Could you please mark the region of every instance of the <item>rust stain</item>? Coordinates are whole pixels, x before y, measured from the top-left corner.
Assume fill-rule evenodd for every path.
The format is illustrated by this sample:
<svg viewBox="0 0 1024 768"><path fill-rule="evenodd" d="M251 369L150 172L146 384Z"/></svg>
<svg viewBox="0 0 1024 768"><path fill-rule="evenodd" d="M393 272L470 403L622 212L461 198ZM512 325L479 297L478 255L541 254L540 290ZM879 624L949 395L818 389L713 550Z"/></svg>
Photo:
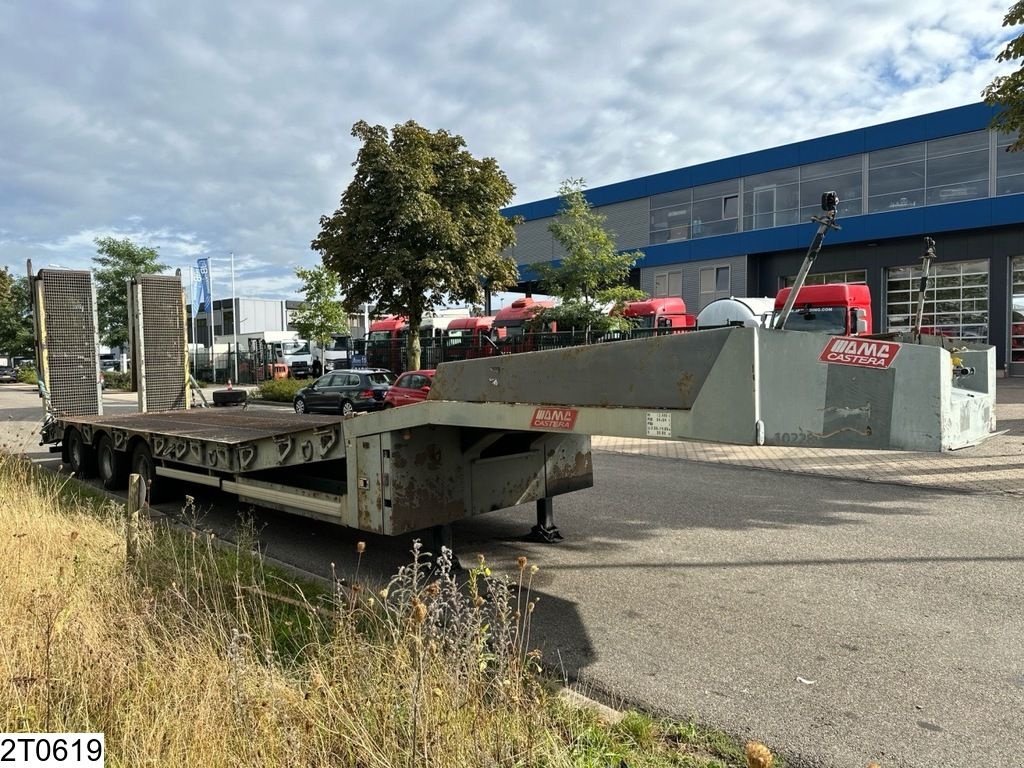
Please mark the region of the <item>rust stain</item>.
<svg viewBox="0 0 1024 768"><path fill-rule="evenodd" d="M423 450L415 454L413 461L417 467L423 467L429 470L436 471L441 469L443 465L443 456L441 446L435 443L427 445Z"/></svg>
<svg viewBox="0 0 1024 768"><path fill-rule="evenodd" d="M684 402L688 401L690 397L692 388L694 381L694 375L690 372L684 372L677 381L677 388Z"/></svg>

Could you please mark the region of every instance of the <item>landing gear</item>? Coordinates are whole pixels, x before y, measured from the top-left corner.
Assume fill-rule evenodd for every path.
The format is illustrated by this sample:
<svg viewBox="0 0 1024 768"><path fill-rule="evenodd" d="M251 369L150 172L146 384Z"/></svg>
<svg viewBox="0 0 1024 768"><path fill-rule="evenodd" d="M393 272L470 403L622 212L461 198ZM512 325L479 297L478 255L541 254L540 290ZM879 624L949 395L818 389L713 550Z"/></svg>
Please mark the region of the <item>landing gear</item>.
<svg viewBox="0 0 1024 768"><path fill-rule="evenodd" d="M528 540L544 543L556 543L563 540L558 528L554 525L553 502L552 497L545 497L537 500L536 504L537 514L537 522L528 535Z"/></svg>
<svg viewBox="0 0 1024 768"><path fill-rule="evenodd" d="M442 554L442 548L449 550L453 571L465 571L462 565L454 550L453 532L451 523L433 526L430 530L430 550L434 559L433 569L437 568L436 564L437 558Z"/></svg>

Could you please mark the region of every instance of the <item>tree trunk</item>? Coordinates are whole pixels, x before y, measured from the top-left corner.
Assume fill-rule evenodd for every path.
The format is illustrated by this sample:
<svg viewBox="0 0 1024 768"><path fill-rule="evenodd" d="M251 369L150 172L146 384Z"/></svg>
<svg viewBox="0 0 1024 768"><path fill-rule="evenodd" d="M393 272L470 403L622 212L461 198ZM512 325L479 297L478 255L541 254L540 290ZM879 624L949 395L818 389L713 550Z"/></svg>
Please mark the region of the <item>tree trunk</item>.
<svg viewBox="0 0 1024 768"><path fill-rule="evenodd" d="M409 324L406 367L406 370L416 370L420 369L421 348L420 339L420 326L422 321L423 311L420 309L410 309L408 320Z"/></svg>

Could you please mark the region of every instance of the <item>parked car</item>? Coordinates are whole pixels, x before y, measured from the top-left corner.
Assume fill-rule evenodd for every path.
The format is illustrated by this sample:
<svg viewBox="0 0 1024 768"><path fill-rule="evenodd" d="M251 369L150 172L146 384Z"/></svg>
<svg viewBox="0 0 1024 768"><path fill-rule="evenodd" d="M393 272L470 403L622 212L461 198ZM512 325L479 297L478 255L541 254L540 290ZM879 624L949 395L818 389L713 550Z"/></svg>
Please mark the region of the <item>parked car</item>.
<svg viewBox="0 0 1024 768"><path fill-rule="evenodd" d="M292 400L295 413L318 412L337 413L348 415L356 411L371 411L383 409L385 404L384 398L390 386L395 380L394 374L385 369L353 369L342 371L334 371L322 376L312 384L298 391Z"/></svg>
<svg viewBox="0 0 1024 768"><path fill-rule="evenodd" d="M0 383L16 383L18 380L17 373L13 368L7 367L0 367Z"/></svg>
<svg viewBox="0 0 1024 768"><path fill-rule="evenodd" d="M385 396L385 407L394 407L411 404L425 400L431 389L435 369L428 369L405 372L401 375L390 388Z"/></svg>

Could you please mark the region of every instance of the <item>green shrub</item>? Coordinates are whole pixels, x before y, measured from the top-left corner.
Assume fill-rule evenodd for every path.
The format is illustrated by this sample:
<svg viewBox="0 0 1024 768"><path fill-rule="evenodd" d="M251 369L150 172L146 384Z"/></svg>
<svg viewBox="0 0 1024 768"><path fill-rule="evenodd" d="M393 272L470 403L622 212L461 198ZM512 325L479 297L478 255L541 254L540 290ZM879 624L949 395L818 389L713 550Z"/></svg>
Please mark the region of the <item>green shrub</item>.
<svg viewBox="0 0 1024 768"><path fill-rule="evenodd" d="M129 391L133 391L131 376L129 372L107 371L103 373L105 388Z"/></svg>
<svg viewBox="0 0 1024 768"><path fill-rule="evenodd" d="M258 391L258 397L263 400L281 402L291 402L298 391L308 384L306 381L294 379L276 379L262 382L259 386Z"/></svg>
<svg viewBox="0 0 1024 768"><path fill-rule="evenodd" d="M38 381L36 370L33 366L21 366L17 372L17 377L19 382L32 385L36 385Z"/></svg>

